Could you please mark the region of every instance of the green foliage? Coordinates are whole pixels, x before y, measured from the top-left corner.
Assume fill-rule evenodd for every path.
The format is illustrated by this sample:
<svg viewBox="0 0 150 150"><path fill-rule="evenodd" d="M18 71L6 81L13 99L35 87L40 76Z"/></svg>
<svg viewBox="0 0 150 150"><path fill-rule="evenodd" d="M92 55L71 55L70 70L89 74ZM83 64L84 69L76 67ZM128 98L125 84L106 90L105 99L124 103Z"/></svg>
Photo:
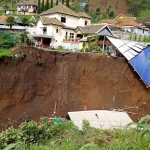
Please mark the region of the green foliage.
<svg viewBox="0 0 150 150"><path fill-rule="evenodd" d="M70 121L66 121L63 123L57 123L53 124L48 118L44 117L39 120L41 120L40 125L33 121L29 122L23 122L18 129L10 128L0 133L0 149L4 149L7 145L7 149L14 148L14 146L16 150L23 150L27 149L34 150L49 150L47 149L54 150L129 150L133 149L138 150L149 150L150 146L150 125L149 123L150 119L149 115L141 118L138 123L130 123L126 128L122 129L104 130L98 129L91 127L87 120L83 120L82 126L82 130L80 130Z"/></svg>
<svg viewBox="0 0 150 150"><path fill-rule="evenodd" d="M12 26L16 24L15 19L14 21L14 16L10 15L6 18L6 25L10 27L11 30L12 28Z"/></svg>
<svg viewBox="0 0 150 150"><path fill-rule="evenodd" d="M45 7L44 3L44 0L42 0L41 10L43 13L44 10L44 5Z"/></svg>
<svg viewBox="0 0 150 150"><path fill-rule="evenodd" d="M61 45L60 44L57 48L56 46L56 50L65 50L65 47Z"/></svg>
<svg viewBox="0 0 150 150"><path fill-rule="evenodd" d="M41 0L38 0L37 13L40 14L41 12Z"/></svg>
<svg viewBox="0 0 150 150"><path fill-rule="evenodd" d="M46 0L46 5L45 3L44 11L48 10L50 7L49 8L50 3L49 5L49 0Z"/></svg>
<svg viewBox="0 0 150 150"><path fill-rule="evenodd" d="M9 127L9 128L1 133L0 134L0 149L2 149L9 145L10 144L20 142L21 138L21 132L19 130L12 128L14 127Z"/></svg>
<svg viewBox="0 0 150 150"><path fill-rule="evenodd" d="M50 7L51 8L53 8L53 0L51 0Z"/></svg>
<svg viewBox="0 0 150 150"><path fill-rule="evenodd" d="M150 9L149 4L150 6L150 1L148 0L127 0L127 2L128 12L134 16L145 17L149 17L150 13Z"/></svg>
<svg viewBox="0 0 150 150"><path fill-rule="evenodd" d="M4 56L12 57L11 56L10 50L6 49L0 49L0 58Z"/></svg>
<svg viewBox="0 0 150 150"><path fill-rule="evenodd" d="M85 8L84 6L84 11L87 12L89 12L89 4L86 3Z"/></svg>
<svg viewBox="0 0 150 150"><path fill-rule="evenodd" d="M70 7L69 1L71 0L66 0L66 6L69 7Z"/></svg>
<svg viewBox="0 0 150 150"><path fill-rule="evenodd" d="M28 38L27 34L29 33L26 31L23 32L19 35L22 42L26 41Z"/></svg>
<svg viewBox="0 0 150 150"><path fill-rule="evenodd" d="M25 58L24 54L14 54L16 55L12 55L12 60L16 61L21 60L23 60Z"/></svg>

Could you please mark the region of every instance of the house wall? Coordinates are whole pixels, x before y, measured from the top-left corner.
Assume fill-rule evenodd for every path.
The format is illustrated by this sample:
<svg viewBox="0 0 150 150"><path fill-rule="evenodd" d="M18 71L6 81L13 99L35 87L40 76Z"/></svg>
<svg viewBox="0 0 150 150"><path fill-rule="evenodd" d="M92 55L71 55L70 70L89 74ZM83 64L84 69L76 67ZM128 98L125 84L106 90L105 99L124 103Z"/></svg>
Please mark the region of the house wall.
<svg viewBox="0 0 150 150"><path fill-rule="evenodd" d="M122 26L121 28L125 30L126 31L133 33L135 33L139 35L148 35L148 31L146 30L145 30L131 26Z"/></svg>
<svg viewBox="0 0 150 150"><path fill-rule="evenodd" d="M91 25L91 19L83 18L79 18L78 26L85 26L85 21L89 22L87 24L87 25Z"/></svg>
<svg viewBox="0 0 150 150"><path fill-rule="evenodd" d="M70 27L75 28L79 25L78 24L79 19L76 17L67 15L59 14L58 13L58 18L57 18L60 22L61 20L62 15L63 16L66 17L66 23L63 23L64 25Z"/></svg>
<svg viewBox="0 0 150 150"><path fill-rule="evenodd" d="M52 33L54 37L54 39L52 43L54 46L55 47L59 47L57 46L63 45L63 40L64 40L66 36L66 31L68 34L68 39L70 34L70 33L74 33L74 40L76 36L76 33L72 30L60 28L59 26L54 26L53 24L52 29ZM57 34L56 32L56 28L58 27L59 29Z"/></svg>
<svg viewBox="0 0 150 150"><path fill-rule="evenodd" d="M68 43L62 43L62 45L65 49L74 50L74 49L79 50L80 48L79 44L71 43L72 42Z"/></svg>
<svg viewBox="0 0 150 150"><path fill-rule="evenodd" d="M23 9L33 8L36 9L37 7L38 6L30 5L23 5L21 6L17 6L17 11L21 11Z"/></svg>
<svg viewBox="0 0 150 150"><path fill-rule="evenodd" d="M147 35L148 37L149 34L147 30L139 29L134 29L134 31L136 34L143 35Z"/></svg>

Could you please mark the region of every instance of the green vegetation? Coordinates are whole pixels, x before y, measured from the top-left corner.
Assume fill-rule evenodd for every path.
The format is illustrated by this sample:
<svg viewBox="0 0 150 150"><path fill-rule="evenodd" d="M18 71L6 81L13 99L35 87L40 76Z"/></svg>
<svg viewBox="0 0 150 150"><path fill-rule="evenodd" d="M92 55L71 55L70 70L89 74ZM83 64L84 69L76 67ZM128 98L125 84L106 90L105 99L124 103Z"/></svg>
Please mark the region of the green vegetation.
<svg viewBox="0 0 150 150"><path fill-rule="evenodd" d="M0 57L6 56L11 57L11 54L9 49L0 49Z"/></svg>
<svg viewBox="0 0 150 150"><path fill-rule="evenodd" d="M150 6L149 8L150 4L150 1L148 0L127 0L127 2L128 12L134 16L139 17L143 17L141 18L148 17L149 17L150 13Z"/></svg>
<svg viewBox="0 0 150 150"><path fill-rule="evenodd" d="M11 148L15 148L17 150L23 150L27 149L34 150L48 150L46 149L55 150L111 150L150 150L150 126L149 122L150 120L150 116L142 117L138 123L130 123L126 128L122 129L106 130L98 129L91 127L87 120L83 120L82 125L82 130L79 130L71 121L67 121L54 123L46 117L41 118L39 124L33 121L25 122L20 125L18 129L11 127L4 131L0 133L0 150L5 148L8 150Z"/></svg>
<svg viewBox="0 0 150 150"><path fill-rule="evenodd" d="M0 43L0 48L7 48L8 49L14 47L16 44L17 38L18 38L16 34L12 32L0 32L0 36L1 40Z"/></svg>

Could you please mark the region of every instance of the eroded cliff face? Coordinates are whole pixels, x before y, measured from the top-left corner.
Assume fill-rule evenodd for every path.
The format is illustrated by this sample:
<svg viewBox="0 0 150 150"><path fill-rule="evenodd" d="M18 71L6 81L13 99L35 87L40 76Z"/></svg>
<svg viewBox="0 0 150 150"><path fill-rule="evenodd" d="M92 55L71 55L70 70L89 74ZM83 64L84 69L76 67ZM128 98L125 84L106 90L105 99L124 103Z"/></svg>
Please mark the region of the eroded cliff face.
<svg viewBox="0 0 150 150"><path fill-rule="evenodd" d="M150 112L149 105L150 107L150 89L146 89L145 86L137 74L129 65L125 72L127 79L122 73L127 64L126 60L122 57L114 58L100 55L100 54L70 53L42 51L34 48L22 48L18 51L27 55L23 61L15 61L10 58L0 58L0 122L1 126L9 123L13 121L19 121L23 113L25 112L29 114L30 118L35 120L43 116L51 117L56 103L57 103L56 111L58 116L65 117L68 111L76 111L83 110L83 106L87 105L88 110L94 110L116 108L122 109L126 106L137 106L140 108L128 110L130 112L140 113L138 114L129 114L135 120L141 117L141 114L149 114ZM43 66L37 66L40 56L43 63Z"/></svg>

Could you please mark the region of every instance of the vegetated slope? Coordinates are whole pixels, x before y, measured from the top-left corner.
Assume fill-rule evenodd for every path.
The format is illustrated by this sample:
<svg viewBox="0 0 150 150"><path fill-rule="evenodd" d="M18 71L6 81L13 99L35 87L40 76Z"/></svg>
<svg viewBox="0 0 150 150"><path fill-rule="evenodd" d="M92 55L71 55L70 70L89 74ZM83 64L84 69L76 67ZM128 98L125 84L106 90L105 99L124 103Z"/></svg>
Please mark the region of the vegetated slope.
<svg viewBox="0 0 150 150"><path fill-rule="evenodd" d="M43 116L51 116L54 110L55 104L57 101L57 109L56 111L58 116L65 117L68 111L76 111L83 110L83 106L87 105L88 110L95 110L115 108L123 109L126 106L138 106L140 109L132 109L127 111L132 112L140 113L136 114L129 113L134 120L141 118L141 114L150 114L150 108L150 89L146 89L136 72L129 66L125 72L128 80L122 73L127 64L127 63L123 57L114 58L100 55L101 54L94 54L96 55L81 53L66 53L42 51L38 49L30 48L21 48L19 52L26 54L26 58L21 61L15 61L10 58L1 58L0 61L0 120L0 129L6 124L16 121L22 121L24 111L29 114L30 118L35 120ZM43 66L38 66L39 56L40 56L43 63Z"/></svg>
<svg viewBox="0 0 150 150"><path fill-rule="evenodd" d="M100 0L100 5L99 4L99 0L91 0L89 1L90 9L92 10L96 10L96 8L100 6L101 11L101 12L105 12L106 10L106 6L107 8L110 4L111 6L111 10L112 10L117 14L128 14L127 7L127 5L126 0ZM118 2L118 6L116 6L117 4Z"/></svg>

